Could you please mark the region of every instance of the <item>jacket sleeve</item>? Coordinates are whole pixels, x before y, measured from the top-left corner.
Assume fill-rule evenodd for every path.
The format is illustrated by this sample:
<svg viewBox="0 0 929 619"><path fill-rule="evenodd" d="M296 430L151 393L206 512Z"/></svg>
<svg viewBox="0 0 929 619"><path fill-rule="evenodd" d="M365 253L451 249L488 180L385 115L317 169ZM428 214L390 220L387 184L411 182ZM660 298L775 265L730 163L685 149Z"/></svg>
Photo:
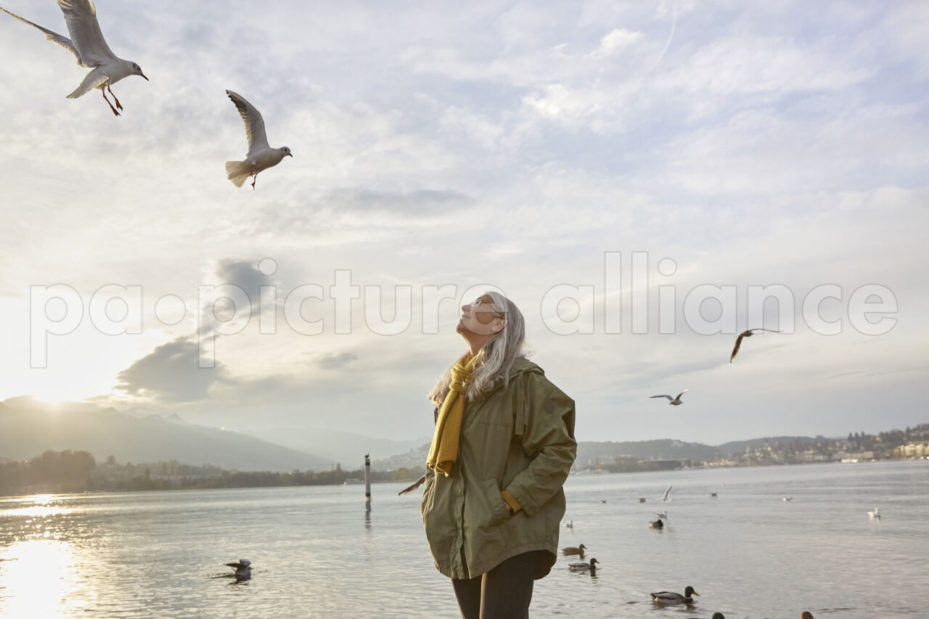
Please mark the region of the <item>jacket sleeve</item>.
<svg viewBox="0 0 929 619"><path fill-rule="evenodd" d="M516 413L517 422L516 435L522 435L522 448L531 459L529 466L515 477L505 490L516 500L523 511L531 517L561 489L569 473L576 456L577 443L574 437L575 411L574 401L562 392L539 372L528 372L520 377L514 387L523 391L515 398L524 409Z"/></svg>

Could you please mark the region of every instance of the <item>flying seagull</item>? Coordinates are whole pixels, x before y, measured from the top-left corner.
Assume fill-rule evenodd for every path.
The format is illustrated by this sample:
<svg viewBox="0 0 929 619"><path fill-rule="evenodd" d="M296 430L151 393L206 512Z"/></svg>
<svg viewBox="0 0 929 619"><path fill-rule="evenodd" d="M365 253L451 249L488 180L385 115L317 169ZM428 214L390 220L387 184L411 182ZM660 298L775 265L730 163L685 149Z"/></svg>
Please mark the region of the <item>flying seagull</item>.
<svg viewBox="0 0 929 619"><path fill-rule="evenodd" d="M685 389L676 396L677 397L672 398L672 396L664 394L662 395L655 395L649 397L651 398L666 398L669 400L669 404L676 406L682 404L681 396L689 390Z"/></svg>
<svg viewBox="0 0 929 619"><path fill-rule="evenodd" d="M422 475L419 479L409 486L400 491L398 494L400 496L410 493L424 483L426 479L426 475Z"/></svg>
<svg viewBox="0 0 929 619"><path fill-rule="evenodd" d="M742 341L744 337L751 337L755 331L765 331L777 333L781 332L777 330L758 328L746 330L739 334L737 338L733 349L730 358L730 363L732 363L740 348Z"/></svg>
<svg viewBox="0 0 929 619"><path fill-rule="evenodd" d="M130 75L138 75L149 81L137 63L116 57L105 41L97 19L93 0L56 0L65 17L70 39L21 17L0 6L2 11L44 32L47 38L71 51L76 56L78 65L92 69L77 88L66 98L78 98L95 88L99 89L114 115L119 116L123 107L111 89L111 85ZM106 95L107 89L113 97L115 108Z"/></svg>
<svg viewBox="0 0 929 619"><path fill-rule="evenodd" d="M228 177L237 187L241 187L248 176L254 176L251 185L254 190L258 173L270 167L277 165L286 156L292 156L290 148L286 146L275 148L271 148L268 143L263 119L259 111L240 95L230 90L225 91L238 110L244 122L249 149L244 161L226 161L225 166Z"/></svg>
<svg viewBox="0 0 929 619"><path fill-rule="evenodd" d="M246 580L250 580L251 576L251 572L250 561L246 559L241 559L237 562L226 563L225 565L235 568L235 573L227 575L230 577L234 577L237 583Z"/></svg>
<svg viewBox="0 0 929 619"><path fill-rule="evenodd" d="M670 499L670 495L672 487L670 484L666 489L663 495L659 500L665 502L669 501Z"/></svg>

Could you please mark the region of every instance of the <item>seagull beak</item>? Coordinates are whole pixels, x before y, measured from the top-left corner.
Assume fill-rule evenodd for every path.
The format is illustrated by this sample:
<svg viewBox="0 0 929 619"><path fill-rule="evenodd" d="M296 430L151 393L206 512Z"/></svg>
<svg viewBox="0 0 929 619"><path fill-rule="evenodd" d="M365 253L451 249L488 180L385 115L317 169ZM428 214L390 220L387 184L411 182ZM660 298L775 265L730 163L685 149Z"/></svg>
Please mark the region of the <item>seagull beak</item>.
<svg viewBox="0 0 929 619"><path fill-rule="evenodd" d="M141 71L139 75L145 79L146 81L150 81Z"/></svg>

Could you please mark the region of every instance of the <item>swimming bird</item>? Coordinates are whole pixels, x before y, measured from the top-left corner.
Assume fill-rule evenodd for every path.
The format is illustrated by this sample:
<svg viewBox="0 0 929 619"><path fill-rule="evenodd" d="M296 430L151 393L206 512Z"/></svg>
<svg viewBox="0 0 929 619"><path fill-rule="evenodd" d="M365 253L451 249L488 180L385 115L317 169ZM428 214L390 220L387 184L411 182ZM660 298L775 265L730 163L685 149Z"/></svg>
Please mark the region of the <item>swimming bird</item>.
<svg viewBox="0 0 929 619"><path fill-rule="evenodd" d="M566 547L562 548L562 554L568 556L575 555L579 555L583 560L586 548L585 544L581 544L576 547Z"/></svg>
<svg viewBox="0 0 929 619"><path fill-rule="evenodd" d="M573 520L569 520L571 521L565 521L564 523L564 527L573 529Z"/></svg>
<svg viewBox="0 0 929 619"><path fill-rule="evenodd" d="M792 501L792 497L788 496L782 496L782 501L784 502L788 502Z"/></svg>
<svg viewBox="0 0 929 619"><path fill-rule="evenodd" d="M669 400L669 404L675 406L682 404L681 396L689 390L685 389L675 397L673 399L671 395L663 394L650 396L650 398L666 398Z"/></svg>
<svg viewBox="0 0 929 619"><path fill-rule="evenodd" d="M869 520L870 519L880 519L881 515L878 507L875 507L874 511L868 511Z"/></svg>
<svg viewBox="0 0 929 619"><path fill-rule="evenodd" d="M814 617L812 613L808 611L803 611L801 615L801 619L814 619Z"/></svg>
<svg viewBox="0 0 929 619"><path fill-rule="evenodd" d="M737 354L740 348L743 338L747 337L751 337L755 331L765 331L777 333L780 333L780 331L776 330L760 328L755 328L746 330L739 334L737 338L733 349L730 358L730 364Z"/></svg>
<svg viewBox="0 0 929 619"><path fill-rule="evenodd" d="M724 615L720 612L715 612L712 617L711 619L725 619Z"/></svg>
<svg viewBox="0 0 929 619"><path fill-rule="evenodd" d="M688 585L683 595L675 592L665 591L656 592L650 594L653 602L664 605L687 604L692 604L694 600L691 596L700 596L692 587Z"/></svg>
<svg viewBox="0 0 929 619"><path fill-rule="evenodd" d="M596 566L599 562L596 558L592 558L589 562L574 562L569 565L569 570L573 572L588 573L592 576L596 574Z"/></svg>
<svg viewBox="0 0 929 619"><path fill-rule="evenodd" d="M398 493L398 496L402 496L411 492L420 486L424 483L426 479L426 475L422 475L416 482L405 488Z"/></svg>
<svg viewBox="0 0 929 619"><path fill-rule="evenodd" d="M251 185L254 190L258 173L281 162L285 156L293 156L289 147L285 146L274 148L269 146L266 134L264 122L260 112L240 95L230 90L225 91L235 105L244 122L249 149L244 161L226 161L225 166L228 177L237 187L241 187L248 176L254 176Z"/></svg>
<svg viewBox="0 0 929 619"><path fill-rule="evenodd" d="M650 528L661 529L663 528L664 524L661 518L660 518L655 521L649 521L649 526Z"/></svg>
<svg viewBox="0 0 929 619"><path fill-rule="evenodd" d="M93 0L56 0L63 13L71 39L21 17L2 7L0 9L11 16L42 31L48 39L71 51L75 56L79 65L92 69L80 84L67 98L77 98L96 88L100 89L104 99L114 114L118 117L123 107L111 89L111 85L130 75L137 75L149 81L137 63L116 57L105 41L97 19ZM106 95L107 89L113 97L115 108Z"/></svg>
<svg viewBox="0 0 929 619"><path fill-rule="evenodd" d="M666 489L663 495L659 500L666 502L670 500L670 495L672 487L670 484Z"/></svg>
<svg viewBox="0 0 929 619"><path fill-rule="evenodd" d="M226 563L225 565L235 568L234 574L230 574L229 577L234 577L237 583L238 582L251 579L251 572L250 561L246 559L241 559L237 562Z"/></svg>
<svg viewBox="0 0 929 619"><path fill-rule="evenodd" d="M717 498L718 496L717 492L715 491L714 491L710 493L710 497L713 498Z"/></svg>

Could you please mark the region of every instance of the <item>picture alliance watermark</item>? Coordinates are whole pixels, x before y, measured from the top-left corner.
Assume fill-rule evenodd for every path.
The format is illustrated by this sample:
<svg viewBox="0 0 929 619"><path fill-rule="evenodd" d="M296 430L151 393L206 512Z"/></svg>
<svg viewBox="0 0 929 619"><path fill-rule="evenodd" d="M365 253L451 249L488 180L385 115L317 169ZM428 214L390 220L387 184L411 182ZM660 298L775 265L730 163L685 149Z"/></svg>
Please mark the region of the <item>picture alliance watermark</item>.
<svg viewBox="0 0 929 619"><path fill-rule="evenodd" d="M66 336L87 325L108 336L136 335L151 327L175 327L195 315L201 367L213 367L215 337L238 335L252 324L260 335L274 335L286 330L301 336L350 335L360 328L377 335L396 336L414 329L423 334L439 334L441 325L455 319L460 307L490 289L508 296L506 290L490 282L463 287L455 284L358 284L349 269L336 269L327 283L311 282L284 289L273 282L250 291L234 283L200 285L193 302L173 293L148 299L141 285L104 284L87 297L66 283L30 286L30 367L47 368L49 338ZM604 252L602 272L586 283L557 283L546 288L535 302L514 298L530 321L535 315L549 332L558 335L676 334L685 329L700 335L736 334L742 329L762 326L792 334L800 322L815 334L836 335L849 327L864 335L878 336L890 332L897 323L898 299L887 286L865 282L849 290L833 283L822 283L798 292L785 284L733 284L703 283L686 286L673 282L678 264L669 257L652 263L648 252ZM267 257L257 263L255 271L268 278L277 273L277 262ZM744 324L748 316L763 318L766 324Z"/></svg>

